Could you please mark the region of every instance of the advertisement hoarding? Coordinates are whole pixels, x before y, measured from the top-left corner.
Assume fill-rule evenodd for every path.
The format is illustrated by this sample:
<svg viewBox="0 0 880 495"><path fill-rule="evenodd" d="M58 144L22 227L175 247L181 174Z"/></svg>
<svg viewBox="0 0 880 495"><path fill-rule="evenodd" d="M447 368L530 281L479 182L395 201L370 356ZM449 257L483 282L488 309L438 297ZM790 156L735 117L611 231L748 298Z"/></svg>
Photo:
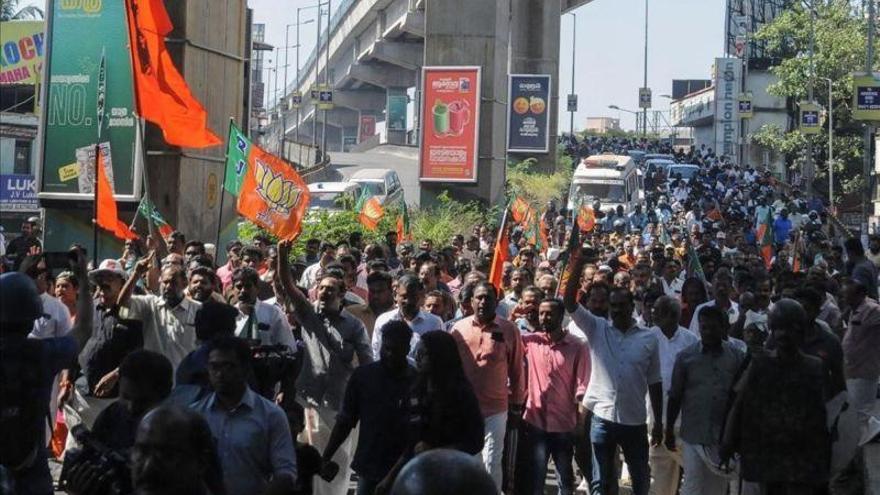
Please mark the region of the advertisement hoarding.
<svg viewBox="0 0 880 495"><path fill-rule="evenodd" d="M0 23L0 77L0 84L34 85L38 84L43 64L45 43L44 42L44 21L11 21Z"/></svg>
<svg viewBox="0 0 880 495"><path fill-rule="evenodd" d="M408 95L389 95L387 99L387 131L406 131L406 122L408 98Z"/></svg>
<svg viewBox="0 0 880 495"><path fill-rule="evenodd" d="M138 201L140 182L140 138L134 108L132 75L124 3L107 1L75 2L64 0L49 1L46 72L43 94L43 129L38 170L39 197L43 199L91 199L91 183L86 178L94 171L93 151L98 134L97 100L99 68L103 51L106 61L106 91L101 133L101 142L108 142L113 151L114 190L117 200ZM100 36L83 36L83 33L100 33Z"/></svg>
<svg viewBox="0 0 880 495"><path fill-rule="evenodd" d="M738 163L740 124L738 112L740 89L740 78L742 63L740 59L734 58L715 58L714 78L715 88L715 112L714 121L715 143L714 149L718 155L726 155L732 159L734 163Z"/></svg>
<svg viewBox="0 0 880 495"><path fill-rule="evenodd" d="M549 131L550 97L551 75L542 75L511 74L509 77L508 124L507 151L511 152L544 153L549 152Z"/></svg>
<svg viewBox="0 0 880 495"><path fill-rule="evenodd" d="M376 116L372 115L361 115L359 121L359 133L358 142L363 142L368 139L372 137L376 134Z"/></svg>
<svg viewBox="0 0 880 495"><path fill-rule="evenodd" d="M420 181L477 182L478 140L480 92L480 66L452 66L448 67L423 67L422 80L421 121Z"/></svg>
<svg viewBox="0 0 880 495"><path fill-rule="evenodd" d="M859 73L853 75L853 81L854 89L852 119L862 121L880 121L880 74L876 73L872 74Z"/></svg>
<svg viewBox="0 0 880 495"><path fill-rule="evenodd" d="M2 174L0 177L0 211L34 211L39 209L36 191L36 181L34 175L24 174Z"/></svg>

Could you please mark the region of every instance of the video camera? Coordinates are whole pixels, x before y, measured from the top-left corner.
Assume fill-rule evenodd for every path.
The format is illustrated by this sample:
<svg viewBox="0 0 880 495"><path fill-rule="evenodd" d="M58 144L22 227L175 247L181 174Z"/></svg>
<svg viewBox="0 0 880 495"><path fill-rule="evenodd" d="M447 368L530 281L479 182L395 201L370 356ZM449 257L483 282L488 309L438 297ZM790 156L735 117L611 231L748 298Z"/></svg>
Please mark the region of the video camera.
<svg viewBox="0 0 880 495"><path fill-rule="evenodd" d="M84 425L76 425L70 432L82 448L70 450L66 453L59 482L59 490L94 495L122 495L132 493L133 489L130 474L129 459L127 453L111 449L98 440ZM89 476L82 470L87 470L95 476Z"/></svg>
<svg viewBox="0 0 880 495"><path fill-rule="evenodd" d="M295 381L302 367L301 350L294 350L286 345L261 345L260 340L249 340L248 341L251 349L252 369L256 385L256 391L261 395L271 400L275 397L276 385L283 379L290 379L291 383Z"/></svg>

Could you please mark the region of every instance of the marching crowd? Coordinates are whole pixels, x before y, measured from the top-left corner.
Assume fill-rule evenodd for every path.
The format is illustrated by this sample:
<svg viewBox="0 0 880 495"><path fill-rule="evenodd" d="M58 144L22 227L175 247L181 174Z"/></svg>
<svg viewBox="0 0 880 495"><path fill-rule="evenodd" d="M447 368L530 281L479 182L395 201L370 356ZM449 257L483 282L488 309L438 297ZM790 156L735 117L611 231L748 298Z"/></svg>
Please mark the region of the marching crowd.
<svg viewBox="0 0 880 495"><path fill-rule="evenodd" d="M858 493L859 463L859 447L878 438L877 397L880 370L879 237L865 245L833 227L825 207L752 167L736 165L704 148L676 153L677 159L702 166L694 178L651 176L645 202L628 212L595 204L574 212L548 205L542 213L543 243L532 244L521 226L479 226L439 247L424 239L401 243L393 231L380 243L366 243L357 231L340 243L306 238L304 257L293 259L291 242L258 237L248 244L235 240L225 245L225 264L217 265L216 247L174 232L162 238L128 241L119 259L87 260L84 248L74 246L64 260L40 251L31 219L7 254L13 263L0 278L3 406L0 481L3 493L50 494L54 489L47 458L63 459L58 489L77 494L346 494L355 479L358 494L544 494L551 458L558 493L616 494L622 481L637 495L794 494ZM603 151L670 151L655 141L569 138L564 147L576 158ZM499 285L491 282L497 235L509 238Z"/></svg>

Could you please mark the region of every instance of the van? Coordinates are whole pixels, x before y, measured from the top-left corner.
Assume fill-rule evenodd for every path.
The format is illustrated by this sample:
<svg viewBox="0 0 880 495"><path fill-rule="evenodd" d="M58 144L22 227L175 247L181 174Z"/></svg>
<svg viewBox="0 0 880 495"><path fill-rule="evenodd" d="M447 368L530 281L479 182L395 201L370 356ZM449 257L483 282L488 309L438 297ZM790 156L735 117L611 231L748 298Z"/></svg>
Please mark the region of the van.
<svg viewBox="0 0 880 495"><path fill-rule="evenodd" d="M402 204L405 202L404 193L400 180L396 171L390 169L374 168L356 170L348 179L348 182L358 183L371 196L377 196L380 203L384 206Z"/></svg>
<svg viewBox="0 0 880 495"><path fill-rule="evenodd" d="M631 156L604 154L591 156L582 160L574 172L568 198L568 210L575 210L579 205L592 203L599 201L603 210L622 205L627 212L634 203L644 200L644 175Z"/></svg>

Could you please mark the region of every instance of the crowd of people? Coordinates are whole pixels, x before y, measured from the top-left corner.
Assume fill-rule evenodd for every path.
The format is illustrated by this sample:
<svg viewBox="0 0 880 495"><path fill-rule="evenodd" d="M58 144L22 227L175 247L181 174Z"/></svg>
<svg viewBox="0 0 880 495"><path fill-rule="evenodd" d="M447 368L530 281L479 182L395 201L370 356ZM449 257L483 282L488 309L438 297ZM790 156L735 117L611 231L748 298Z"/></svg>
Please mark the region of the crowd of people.
<svg viewBox="0 0 880 495"><path fill-rule="evenodd" d="M0 484L9 493L50 494L54 488L77 494L346 494L354 481L357 494L544 494L550 480L560 494L614 495L622 482L636 495L814 494L841 493L859 479L859 446L876 440L880 349L880 305L877 301L880 237L867 244L831 227L825 208L752 167L734 164L704 148L674 155L702 167L693 179L655 177L643 204L609 211L593 203L595 221L585 226L576 213L549 205L542 213L546 245L532 245L521 229L481 225L438 246L425 238L403 243L390 231L381 242L366 243L357 231L342 243L306 238L304 257L293 258L291 242L258 237L248 244L235 239L225 245L225 263L218 266L216 247L174 232L163 238L128 241L119 259L90 260L78 245L60 262L28 237L10 248L12 267L0 277L3 411ZM569 138L565 146L575 159L602 151L672 151L660 143L642 140ZM497 236L510 236L500 287L489 281ZM64 461L55 488L47 459Z"/></svg>

